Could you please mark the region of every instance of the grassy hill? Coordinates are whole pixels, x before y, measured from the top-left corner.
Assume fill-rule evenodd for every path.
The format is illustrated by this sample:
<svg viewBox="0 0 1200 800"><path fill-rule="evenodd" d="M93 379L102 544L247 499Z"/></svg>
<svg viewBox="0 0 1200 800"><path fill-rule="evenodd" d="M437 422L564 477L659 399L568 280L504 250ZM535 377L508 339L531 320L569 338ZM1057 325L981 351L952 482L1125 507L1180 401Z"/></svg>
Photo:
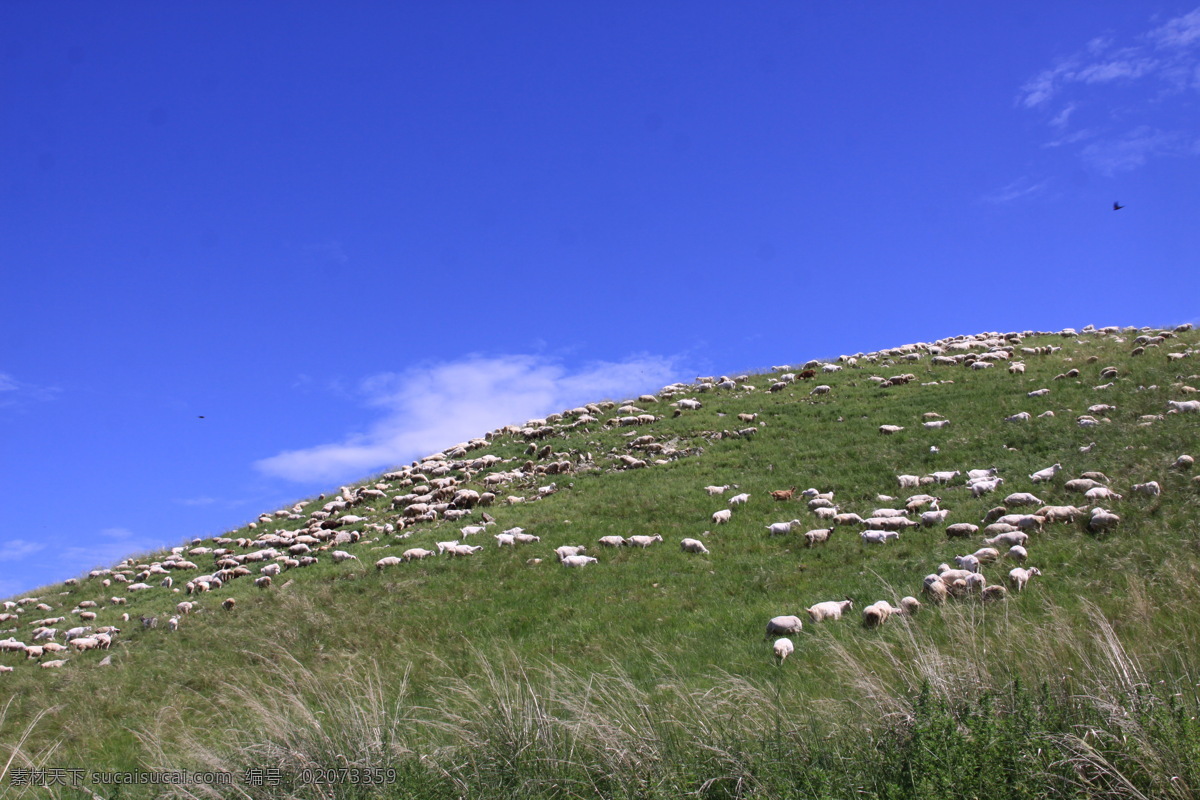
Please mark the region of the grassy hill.
<svg viewBox="0 0 1200 800"><path fill-rule="evenodd" d="M1194 398L1197 332L1185 329L1140 347L1157 329L972 336L857 357L771 392L775 374L738 376L734 388L678 387L623 413L612 404L547 422L538 436L514 427L422 465L482 493L500 473L521 473L494 488L497 501L456 522L440 519L401 526L403 497L435 476L410 467L367 479L346 493L381 485L380 493L320 517L337 492L195 547L229 550L225 558L261 550L263 537L307 529L349 514L364 519L335 529L362 535L353 543L313 542L314 564L283 569L268 589L254 586L261 563L214 591L188 596L184 584L218 569L214 553L182 554L198 568L171 571L175 585L131 592L111 574L32 592L51 612L26 604L5 634L31 645L35 618L67 616L58 629L74 626L79 601L96 601L94 626L120 627L110 651L64 652L65 665L47 670L18 652L0 652L0 689L10 697L0 727L8 764L0 795L63 797L548 797L1192 797L1200 792L1200 732L1196 726L1200 627L1191 612L1200 600L1200 470L1173 466L1179 455L1199 450L1200 414L1168 413L1168 401ZM843 513L900 507L917 492L935 494L952 522L976 524L1009 493L1031 491L1048 504L1101 505L1122 518L1115 530L1092 532L1085 518L1030 533L1028 564L1042 570L1024 591L987 605L972 595L936 607L921 594L924 576L983 545L983 536L948 540L944 524L910 529L884 545L862 543L859 526L837 526L826 544L806 548L803 532L824 527L799 492L810 487L830 493ZM484 547L469 557L436 556L377 570L376 560L452 539L487 513L496 524L464 541ZM234 786L103 785L101 772L140 772L144 781L171 769L231 773ZM776 665L764 625L783 613L805 617L793 656ZM23 788L12 780L38 766L87 769L83 787ZM909 594L926 601L919 614L865 629L860 609ZM1091 502L1064 485L1088 470L1104 472L1123 499ZM810 622L805 607L847 596L856 604L841 621ZM963 483L967 469L994 467L1006 483L977 498ZM896 475L961 470L953 482L900 490ZM556 563L554 547L583 544L598 562L574 570ZM131 581L169 554L152 552L113 567ZM652 547L603 548L600 536L662 535ZM492 534L517 526L541 540L499 548ZM722 526L710 518L738 491L751 495ZM183 599L199 605L173 632L166 623ZM983 352L1012 351L988 370L967 366ZM1003 583L1013 561L983 566L988 583ZM1053 481L1034 485L1028 475L1058 462L1063 468ZM767 524L800 519L789 536L767 536ZM637 412L656 420L630 427L608 421ZM682 553L684 537L703 539L709 554ZM950 420L941 430L922 427L928 411ZM1137 495L1133 484L1159 482L1160 496ZM674 413L671 402L697 398L703 407ZM539 475L536 468L565 461L569 472ZM795 486L794 499L774 502L769 492ZM702 488L735 484L721 497ZM357 557L334 564L334 549Z"/></svg>

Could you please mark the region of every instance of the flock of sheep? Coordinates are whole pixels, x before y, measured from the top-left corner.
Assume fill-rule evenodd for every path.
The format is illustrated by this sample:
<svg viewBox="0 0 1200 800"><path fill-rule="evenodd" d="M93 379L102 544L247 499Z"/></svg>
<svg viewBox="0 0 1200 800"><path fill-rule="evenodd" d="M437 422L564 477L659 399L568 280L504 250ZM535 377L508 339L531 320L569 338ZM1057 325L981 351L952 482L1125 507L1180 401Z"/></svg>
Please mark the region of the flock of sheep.
<svg viewBox="0 0 1200 800"><path fill-rule="evenodd" d="M476 557L485 547L467 541L484 535L496 521L484 508L538 502L560 490L556 482L544 483L545 477L599 469L643 469L704 452L634 431L625 451L596 454L575 449L558 452L545 440L584 426L642 428L663 419L640 408L669 401L676 417L702 408L705 402L694 396L719 391L754 391L748 378L699 378L695 384L674 384L625 404L595 403L497 430L383 475L378 481L263 515L241 536L224 536L177 547L159 560L128 560L67 581L56 606L36 596L5 602L0 623L16 623L7 639L0 641L0 653L17 653L47 669L64 665L66 653L109 649L131 614L122 611L131 592L193 596L176 602L164 628L173 632L204 605L198 598L245 577L264 591L286 573L314 565L325 555L338 564L360 561L348 548L389 548L398 541L460 523L456 537L379 558L373 565L379 571L435 557ZM1119 526L1121 517L1095 503L1123 499L1105 474L1090 471L1058 484L1059 463L1028 475L1029 489L1078 494L1086 504L1047 504L1032 491L1011 492L978 523L951 520L953 491L975 498L990 494L1011 479L991 467L896 476L900 489L936 490L899 499L882 493L876 499L881 505L863 516L838 505L831 491L780 489L770 493L772 510L802 501L816 524L802 535L807 547L824 546L839 529L856 529L863 546L886 545L912 528L942 525L949 541L978 539L976 546L923 578L920 594L937 606L952 598L1003 599L1011 588L1019 593L1041 570L1029 565L1031 541L1051 526L1086 518L1089 531L1104 532ZM821 374L930 359L931 364L982 369L1007 361L1010 374L1024 374L1024 358L1057 353L1057 346L1021 347L1028 333L967 336L841 358L835 363L812 361L798 368L779 367L767 391L777 392ZM1092 327L1057 332L1063 337L1137 335L1134 355L1141 355L1190 329L1190 325L1160 332ZM895 604L881 599L862 608L863 625L876 628L895 615L916 615L923 605L915 596L904 596ZM766 629L780 663L795 649L791 638L803 629L800 615L779 615L769 620ZM855 604L848 599L818 601L804 610L813 624L841 619ZM571 569L598 563L585 542L553 548L554 561ZM644 549L663 541L662 535L606 536L594 543L603 548L632 547ZM491 534L498 548L539 544L540 536L515 527ZM729 495L725 507L710 514L714 527L729 523L736 509L753 509L750 493ZM1200 400L1171 400L1163 413L1140 418L1139 425L1154 425L1172 414L1200 413ZM471 454L501 441L526 442L525 459ZM1115 406L1097 402L1075 421L1082 429L1101 426ZM807 525L799 517L765 524L766 536L786 536ZM912 372L868 378L879 386L901 386L916 380ZM1005 560L1013 564L1004 583L988 583L984 570ZM705 431L709 440L755 436L757 425L733 431ZM1116 367L1101 367L1095 392L1104 393L1120 375ZM1163 490L1157 481L1127 486L1130 496L1156 496ZM687 537L678 543L684 553L711 555L703 539ZM953 424L939 413L928 412L921 425L933 431ZM733 485L704 486L709 497L724 497ZM105 597L72 601L94 584ZM1033 415L1025 411L1005 418L1013 424L1031 423ZM159 618L141 615L137 621L144 629L157 628ZM234 611L237 600L226 596L219 604L225 613ZM821 383L807 394L829 395L833 387ZM1171 362L1192 356L1192 349L1167 354ZM1171 468L1188 469L1193 460L1181 455ZM882 425L880 435L898 434L904 426ZM25 621L29 610L58 615ZM757 423L757 414L738 414L740 423ZM1028 392L1029 397L1045 397L1049 388ZM1057 377L1079 377L1078 368ZM544 560L537 555L526 562L534 566ZM73 618L87 624L65 626Z"/></svg>

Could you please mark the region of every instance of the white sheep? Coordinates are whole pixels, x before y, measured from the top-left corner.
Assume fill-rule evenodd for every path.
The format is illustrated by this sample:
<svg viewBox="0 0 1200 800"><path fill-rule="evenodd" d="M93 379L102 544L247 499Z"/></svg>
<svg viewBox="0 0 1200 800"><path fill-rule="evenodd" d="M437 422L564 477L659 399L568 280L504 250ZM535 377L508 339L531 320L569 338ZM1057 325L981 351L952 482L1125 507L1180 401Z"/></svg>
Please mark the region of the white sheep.
<svg viewBox="0 0 1200 800"><path fill-rule="evenodd" d="M980 560L973 555L964 555L962 556L955 556L954 559L959 568L977 574L980 570Z"/></svg>
<svg viewBox="0 0 1200 800"><path fill-rule="evenodd" d="M499 533L494 535L494 537L497 541L497 547L510 546L515 547L515 541L512 534Z"/></svg>
<svg viewBox="0 0 1200 800"><path fill-rule="evenodd" d="M827 542L832 529L816 529L805 532L804 537L808 546L811 547L817 544Z"/></svg>
<svg viewBox="0 0 1200 800"><path fill-rule="evenodd" d="M1009 494L1003 501L1004 506L1027 506L1025 505L1037 506L1044 505L1043 501L1031 493L1024 492Z"/></svg>
<svg viewBox="0 0 1200 800"><path fill-rule="evenodd" d="M1200 413L1200 400L1180 401L1173 401L1167 401L1170 408L1169 413Z"/></svg>
<svg viewBox="0 0 1200 800"><path fill-rule="evenodd" d="M598 541L601 545L609 547L618 547L623 546L627 543L624 537L617 535L602 536Z"/></svg>
<svg viewBox="0 0 1200 800"><path fill-rule="evenodd" d="M773 651L778 663L782 664L785 659L794 651L794 644L788 638L778 638L773 645Z"/></svg>
<svg viewBox="0 0 1200 800"><path fill-rule="evenodd" d="M891 539L898 539L900 534L896 531L892 531L872 529L868 529L860 534L861 539L864 544L882 544Z"/></svg>
<svg viewBox="0 0 1200 800"><path fill-rule="evenodd" d="M1026 533L1019 531L1012 531L998 534L990 538L985 539L984 543L990 546L1000 546L1023 545L1027 542L1029 537Z"/></svg>
<svg viewBox="0 0 1200 800"><path fill-rule="evenodd" d="M1173 469L1188 469L1194 465L1194 458L1189 455L1185 454L1179 456L1171 466Z"/></svg>
<svg viewBox="0 0 1200 800"><path fill-rule="evenodd" d="M920 519L922 526L930 527L936 524L940 524L944 523L950 512L949 508L944 510L928 511L922 512Z"/></svg>
<svg viewBox="0 0 1200 800"><path fill-rule="evenodd" d="M1087 490L1084 495L1088 500L1094 502L1100 500L1122 500L1123 496L1113 491L1108 487L1104 486L1098 486Z"/></svg>
<svg viewBox="0 0 1200 800"><path fill-rule="evenodd" d="M564 545L555 549L556 556L560 561L567 557L580 555L586 552L586 546L568 546Z"/></svg>
<svg viewBox="0 0 1200 800"><path fill-rule="evenodd" d="M402 563L401 557L391 556L390 556L379 559L375 564L376 570L383 570L385 567L398 565Z"/></svg>
<svg viewBox="0 0 1200 800"><path fill-rule="evenodd" d="M1022 591L1030 579L1034 576L1038 576L1042 574L1038 568L1032 567L1027 569L1018 567L1010 570L1008 577L1010 583L1015 587L1018 592Z"/></svg>
<svg viewBox="0 0 1200 800"><path fill-rule="evenodd" d="M831 386L827 385L817 385L810 393L810 395L822 395L827 394L831 392Z"/></svg>
<svg viewBox="0 0 1200 800"><path fill-rule="evenodd" d="M351 554L345 551L340 550L332 551L331 558L336 563L341 563L348 560L358 560L357 556Z"/></svg>
<svg viewBox="0 0 1200 800"><path fill-rule="evenodd" d="M891 435L904 430L904 427L895 425L886 424L879 427L879 433L883 435Z"/></svg>
<svg viewBox="0 0 1200 800"><path fill-rule="evenodd" d="M974 498L982 495L996 490L1000 485L1004 483L1004 478L998 477L988 479L980 479L968 485Z"/></svg>
<svg viewBox="0 0 1200 800"><path fill-rule="evenodd" d="M1006 554L1007 557L1020 563L1024 563L1028 556L1028 552L1026 548L1021 545L1017 544L1010 547Z"/></svg>
<svg viewBox="0 0 1200 800"><path fill-rule="evenodd" d="M637 546L644 549L654 543L663 541L663 537L658 534L652 536L640 535L634 535L627 538L627 546Z"/></svg>
<svg viewBox="0 0 1200 800"><path fill-rule="evenodd" d="M597 559L593 557L578 555L573 555L562 559L560 563L567 567L582 567L591 563L597 563Z"/></svg>
<svg viewBox="0 0 1200 800"><path fill-rule="evenodd" d="M732 486L727 484L728 485L718 486L712 485L704 487L704 489L710 496L714 496L722 494Z"/></svg>
<svg viewBox="0 0 1200 800"><path fill-rule="evenodd" d="M966 538L975 535L979 530L979 526L968 523L957 523L946 527L946 534L948 538Z"/></svg>
<svg viewBox="0 0 1200 800"><path fill-rule="evenodd" d="M475 546L463 544L458 544L449 549L445 552L452 557L465 556L469 556L482 549L482 546L478 545Z"/></svg>
<svg viewBox="0 0 1200 800"><path fill-rule="evenodd" d="M846 600L838 601L826 601L815 604L806 609L807 612L813 622L820 622L826 620L839 620L844 613L853 607L853 601L848 598Z"/></svg>
<svg viewBox="0 0 1200 800"><path fill-rule="evenodd" d="M424 559L435 554L435 552L424 548L411 548L404 551L401 556L401 560L407 562Z"/></svg>
<svg viewBox="0 0 1200 800"><path fill-rule="evenodd" d="M766 631L767 636L776 635L794 635L800 633L802 628L802 621L798 616L790 615L784 616L777 616L770 619L767 624Z"/></svg>
<svg viewBox="0 0 1200 800"><path fill-rule="evenodd" d="M1006 422L1021 422L1030 420L1033 416L1028 412L1022 411L1004 418Z"/></svg>
<svg viewBox="0 0 1200 800"><path fill-rule="evenodd" d="M1105 509L1098 507L1091 509L1091 514L1087 526L1089 531L1096 532L1106 531L1116 527L1121 521L1119 516Z"/></svg>
<svg viewBox="0 0 1200 800"><path fill-rule="evenodd" d="M920 477L916 475L897 475L900 488L918 488L920 481Z"/></svg>
<svg viewBox="0 0 1200 800"><path fill-rule="evenodd" d="M712 513L712 520L715 525L718 525L726 523L731 519L732 512L729 508Z"/></svg>
<svg viewBox="0 0 1200 800"><path fill-rule="evenodd" d="M1150 482L1133 485L1132 490L1136 493L1143 494L1149 496L1159 496L1161 493L1161 487L1157 481L1151 481Z"/></svg>
<svg viewBox="0 0 1200 800"><path fill-rule="evenodd" d="M951 482L955 478L961 474L960 471L954 470L956 471L939 471L931 473L930 477L932 477L936 482L946 484Z"/></svg>
<svg viewBox="0 0 1200 800"><path fill-rule="evenodd" d="M799 519L795 519L787 522L779 522L766 526L770 536L779 535L785 535L789 533L794 526L801 524Z"/></svg>
<svg viewBox="0 0 1200 800"><path fill-rule="evenodd" d="M732 506L746 503L750 498L750 494L746 493L743 493L730 497L728 503Z"/></svg>
<svg viewBox="0 0 1200 800"><path fill-rule="evenodd" d="M1038 471L1029 475L1030 480L1035 483L1042 483L1053 479L1056 474L1060 471L1062 467L1061 463L1056 463L1049 467Z"/></svg>
<svg viewBox="0 0 1200 800"><path fill-rule="evenodd" d="M893 606L883 599L864 608L863 613L863 626L870 628L877 627L882 624L894 614L899 614L903 611Z"/></svg>

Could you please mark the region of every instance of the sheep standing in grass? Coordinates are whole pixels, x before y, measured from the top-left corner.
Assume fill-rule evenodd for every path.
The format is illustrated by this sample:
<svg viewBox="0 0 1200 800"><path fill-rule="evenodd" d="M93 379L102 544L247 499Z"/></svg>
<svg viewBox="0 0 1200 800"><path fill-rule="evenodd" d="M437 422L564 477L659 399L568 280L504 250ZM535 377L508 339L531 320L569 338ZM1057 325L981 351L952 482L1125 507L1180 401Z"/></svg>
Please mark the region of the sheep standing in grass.
<svg viewBox="0 0 1200 800"><path fill-rule="evenodd" d="M788 522L783 522L773 523L767 527L770 536L789 534L793 527L800 524L800 520L795 519Z"/></svg>
<svg viewBox="0 0 1200 800"><path fill-rule="evenodd" d="M773 650L777 663L781 665L786 658L794 651L794 644L788 638L778 638L773 645Z"/></svg>
<svg viewBox="0 0 1200 800"><path fill-rule="evenodd" d="M686 538L681 541L681 550L686 553L704 554L708 554L709 552L703 543L699 540L692 538Z"/></svg>
<svg viewBox="0 0 1200 800"><path fill-rule="evenodd" d="M1052 480L1057 473L1061 470L1062 466L1060 463L1056 463L1050 467L1038 471L1029 475L1030 480L1035 483L1040 483Z"/></svg>
<svg viewBox="0 0 1200 800"><path fill-rule="evenodd" d="M1107 510L1097 507L1092 509L1087 527L1090 532L1101 532L1110 530L1116 527L1121 521L1119 516Z"/></svg>
<svg viewBox="0 0 1200 800"><path fill-rule="evenodd" d="M1031 578L1042 574L1038 568L1032 567L1027 569L1018 567L1011 570L1008 576L1009 582L1015 587L1018 592L1021 592Z"/></svg>
<svg viewBox="0 0 1200 800"><path fill-rule="evenodd" d="M618 547L626 545L626 541L624 537L617 535L602 536L598 541L601 545L609 547Z"/></svg>
<svg viewBox="0 0 1200 800"><path fill-rule="evenodd" d="M731 519L732 513L731 509L725 509L713 513L712 520L715 525L718 525L726 523Z"/></svg>
<svg viewBox="0 0 1200 800"><path fill-rule="evenodd" d="M784 616L777 616L770 619L767 624L766 631L767 636L795 635L801 632L802 626L802 621L798 616L790 615Z"/></svg>
<svg viewBox="0 0 1200 800"><path fill-rule="evenodd" d="M628 537L627 542L627 546L637 546L644 549L654 543L663 541L663 537L657 534L653 536L635 535Z"/></svg>
<svg viewBox="0 0 1200 800"><path fill-rule="evenodd" d="M820 622L826 620L837 620L841 618L844 612L850 610L853 606L853 601L850 599L839 601L826 601L815 604L806 609L807 612L813 622Z"/></svg>
<svg viewBox="0 0 1200 800"><path fill-rule="evenodd" d="M805 532L804 536L807 546L811 547L817 544L824 543L828 541L832 529L816 529Z"/></svg>
<svg viewBox="0 0 1200 800"><path fill-rule="evenodd" d="M893 607L888 601L882 600L865 607L863 611L863 626L869 628L875 628L887 621L894 614L898 614L902 613L900 609Z"/></svg>
<svg viewBox="0 0 1200 800"><path fill-rule="evenodd" d="M730 498L728 502L731 506L743 504L747 503L750 498L750 494L746 493L741 493Z"/></svg>
<svg viewBox="0 0 1200 800"><path fill-rule="evenodd" d="M578 555L573 555L562 559L560 563L567 567L582 567L592 563L597 563L597 559L593 557Z"/></svg>

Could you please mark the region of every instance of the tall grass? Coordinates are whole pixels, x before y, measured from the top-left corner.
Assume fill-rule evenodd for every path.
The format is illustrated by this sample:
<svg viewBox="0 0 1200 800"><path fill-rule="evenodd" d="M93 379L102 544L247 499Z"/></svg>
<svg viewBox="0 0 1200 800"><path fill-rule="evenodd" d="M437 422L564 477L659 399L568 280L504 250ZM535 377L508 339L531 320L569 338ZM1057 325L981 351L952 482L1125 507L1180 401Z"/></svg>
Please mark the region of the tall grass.
<svg viewBox="0 0 1200 800"><path fill-rule="evenodd" d="M207 737L154 732L143 740L156 765L235 770L270 766L282 771L278 787L238 787L237 796L251 798L469 797L473 798L878 797L1041 798L1045 797L1192 798L1200 770L1199 703L1187 675L1175 682L1153 682L1099 609L1085 603L1091 628L1083 635L1061 609L1048 609L1051 622L1020 637L994 639L999 652L985 658L978 641L980 606L947 609L947 625L961 632L949 639L931 636L914 621L899 620L890 639L843 642L826 633L814 638L826 657L823 677L840 697L814 700L792 690L801 678L787 662L763 680L716 671L701 690L661 654L654 658L654 683L636 681L616 660L599 673L575 670L549 660L528 662L509 650L472 650L468 669L445 668L429 703L415 703L407 671L391 672L374 663L361 664L331 683L291 659L275 681L228 684L222 694L228 701L214 721L226 732L217 746ZM395 769L396 781L378 787L303 784L303 771L332 767ZM230 790L176 788L180 798L231 796ZM1077 656L1064 668L1063 649Z"/></svg>

